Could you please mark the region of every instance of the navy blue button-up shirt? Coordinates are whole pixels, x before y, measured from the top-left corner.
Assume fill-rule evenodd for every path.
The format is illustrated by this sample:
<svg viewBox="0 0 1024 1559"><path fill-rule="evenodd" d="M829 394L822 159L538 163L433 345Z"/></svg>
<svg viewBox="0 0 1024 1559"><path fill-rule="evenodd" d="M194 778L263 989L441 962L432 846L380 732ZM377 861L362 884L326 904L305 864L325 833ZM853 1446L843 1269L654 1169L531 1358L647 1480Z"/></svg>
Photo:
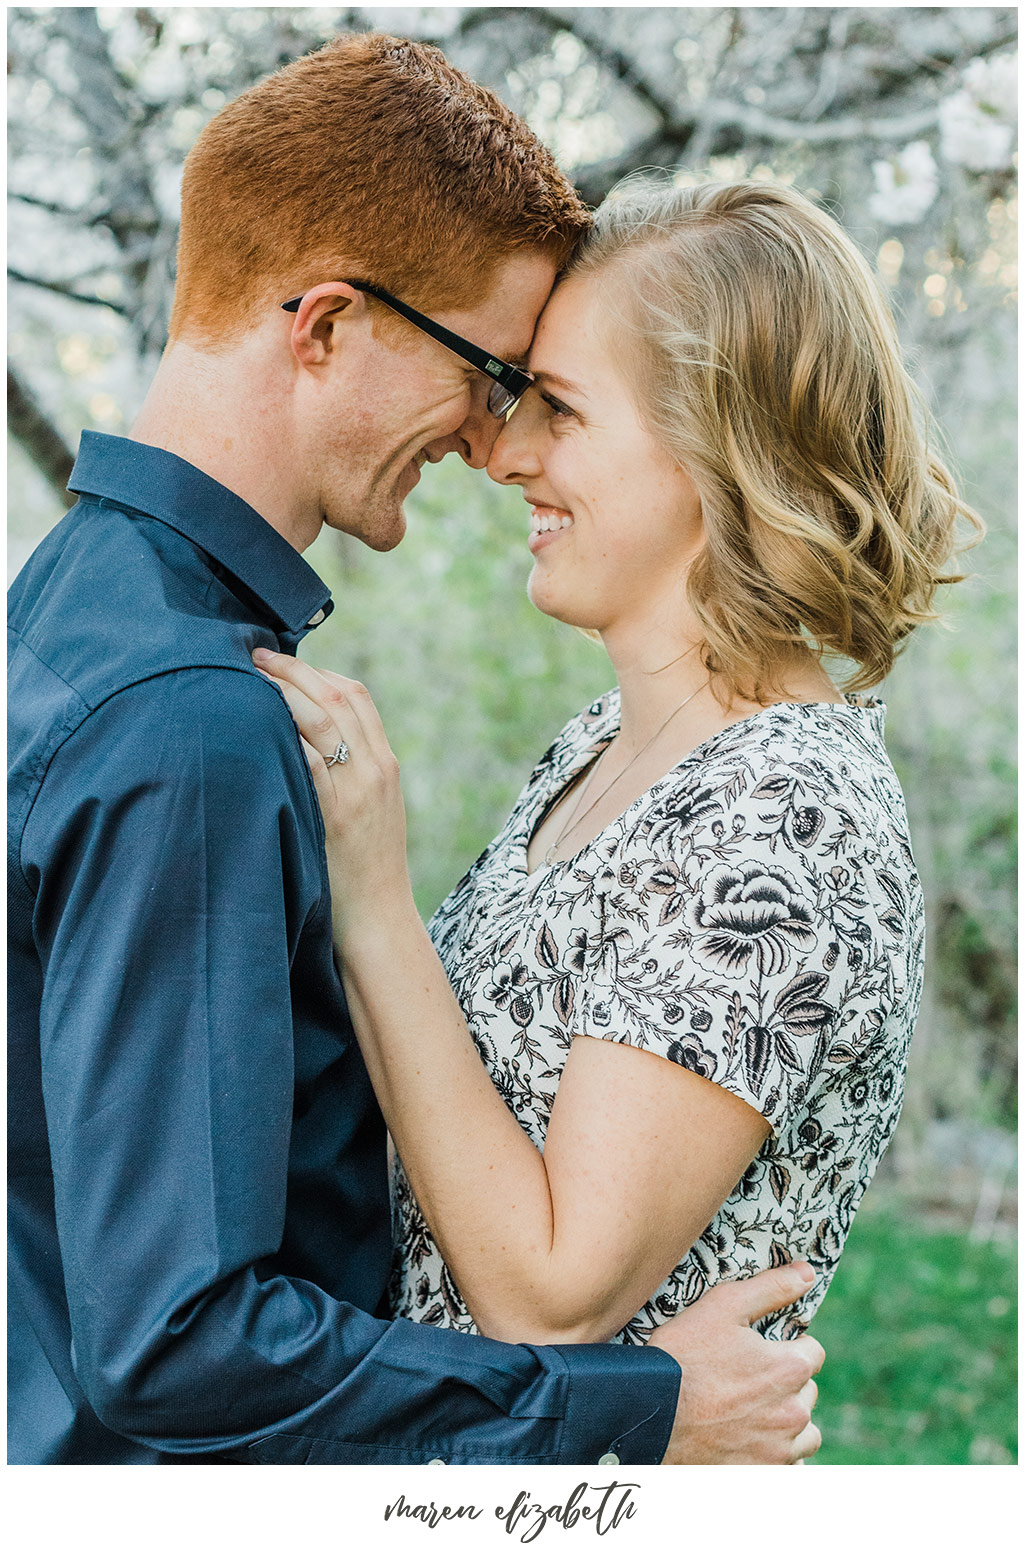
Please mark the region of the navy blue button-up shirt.
<svg viewBox="0 0 1024 1559"><path fill-rule="evenodd" d="M86 433L70 485L82 499L34 553L11 589L9 878L10 882L10 1461L35 1464L211 1460L350 1463L592 1463L612 1451L624 1462L658 1463L668 1442L680 1377L676 1363L656 1347L519 1347L381 1317L390 1253L384 1129L349 1022L334 962L322 822L296 729L282 696L251 665L256 645L289 650L331 609L329 591L296 551L241 499L175 455L123 439Z"/></svg>

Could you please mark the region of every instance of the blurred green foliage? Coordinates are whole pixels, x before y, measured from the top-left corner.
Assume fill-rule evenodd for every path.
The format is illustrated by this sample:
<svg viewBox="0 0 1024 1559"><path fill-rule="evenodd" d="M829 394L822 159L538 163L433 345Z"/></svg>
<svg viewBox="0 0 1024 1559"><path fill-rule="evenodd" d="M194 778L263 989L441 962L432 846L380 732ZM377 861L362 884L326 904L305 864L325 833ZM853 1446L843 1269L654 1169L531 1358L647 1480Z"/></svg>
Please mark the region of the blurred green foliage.
<svg viewBox="0 0 1024 1559"><path fill-rule="evenodd" d="M960 558L966 578L943 594L943 624L917 631L882 692L888 704L887 744L906 793L914 847L925 888L929 934L929 994L911 1055L908 1125L959 1117L1012 1130L1016 1120L1016 685L1016 603L1017 547L1015 462L1010 440L1014 395L997 366L1005 360L1014 329L1008 314L978 321L966 354L943 380L940 361L924 378L944 434L939 452L953 464L960 488L986 524L984 539Z"/></svg>
<svg viewBox="0 0 1024 1559"><path fill-rule="evenodd" d="M818 1379L820 1395L815 1415L824 1443L813 1464L1005 1464L1017 1461L1016 1396L1016 1242L972 1243L966 1234L928 1227L883 1201L859 1212L830 1290L811 1328L828 1355Z"/></svg>

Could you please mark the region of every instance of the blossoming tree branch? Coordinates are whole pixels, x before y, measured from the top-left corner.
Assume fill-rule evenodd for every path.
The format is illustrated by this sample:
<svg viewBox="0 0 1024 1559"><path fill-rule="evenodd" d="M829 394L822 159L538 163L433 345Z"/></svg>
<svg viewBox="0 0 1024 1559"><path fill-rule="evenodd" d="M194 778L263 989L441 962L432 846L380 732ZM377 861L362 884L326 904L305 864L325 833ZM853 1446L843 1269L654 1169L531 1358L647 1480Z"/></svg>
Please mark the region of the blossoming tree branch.
<svg viewBox="0 0 1024 1559"><path fill-rule="evenodd" d="M926 272L938 276L927 302L955 312L967 294L949 261L988 254L987 216L993 201L1005 201L1013 181L1016 101L1015 12L1009 8L470 8L403 10L403 26L435 40L461 67L495 87L551 142L589 200L597 204L621 176L638 167L678 168L683 176L769 174L813 189L877 252L888 281L920 286ZM265 72L320 43L329 31L394 26L393 12L375 7L341 9L330 28L322 10L258 8L43 8L10 12L11 205L9 275L13 282L12 429L54 489L63 494L73 422L19 343L18 320L39 321L58 298L79 308L85 348L60 365L70 378L88 379L107 355L127 354L120 379L148 372L163 343L173 279L178 186L185 153L208 116ZM117 426L119 394L99 390L88 399L86 421ZM930 235L953 231L956 251L929 261ZM992 281L1003 267L989 258L983 279Z"/></svg>

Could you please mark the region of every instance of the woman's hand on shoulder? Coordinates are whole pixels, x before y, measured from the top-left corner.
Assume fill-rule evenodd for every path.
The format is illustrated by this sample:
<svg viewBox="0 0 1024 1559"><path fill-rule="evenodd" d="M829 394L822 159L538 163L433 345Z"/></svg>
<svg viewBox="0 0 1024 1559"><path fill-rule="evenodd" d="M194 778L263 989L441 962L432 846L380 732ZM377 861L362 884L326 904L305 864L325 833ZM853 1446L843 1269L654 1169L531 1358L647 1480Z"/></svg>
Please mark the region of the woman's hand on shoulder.
<svg viewBox="0 0 1024 1559"><path fill-rule="evenodd" d="M367 689L357 681L309 666L294 657L258 648L253 655L256 666L280 690L297 724L323 816L336 933L340 940L353 926L364 923L368 909L379 913L411 898L406 855L406 825L398 762L389 745L379 713Z"/></svg>

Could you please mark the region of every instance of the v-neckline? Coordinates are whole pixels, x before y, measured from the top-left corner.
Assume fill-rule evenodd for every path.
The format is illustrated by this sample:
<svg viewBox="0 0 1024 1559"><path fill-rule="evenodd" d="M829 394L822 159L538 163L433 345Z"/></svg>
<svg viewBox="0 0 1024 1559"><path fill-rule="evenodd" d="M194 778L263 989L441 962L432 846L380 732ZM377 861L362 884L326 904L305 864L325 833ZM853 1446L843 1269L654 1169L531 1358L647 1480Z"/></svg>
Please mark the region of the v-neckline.
<svg viewBox="0 0 1024 1559"><path fill-rule="evenodd" d="M519 859L511 863L528 885L533 885L542 877L558 868L572 865L597 844L611 831L619 828L635 807L649 798L654 790L661 787L721 737L763 718L766 714L782 708L816 710L871 711L883 707L877 699L860 705L846 698L841 702L818 700L779 700L723 727L698 743L623 809L620 813L570 856L549 862L543 861L531 871L528 864L529 847L543 819L565 794L568 786L598 760L620 730L620 709L608 710L615 725L577 755L580 760L559 776L560 785L542 801L540 809L527 818L527 828L518 830L514 851Z"/></svg>

